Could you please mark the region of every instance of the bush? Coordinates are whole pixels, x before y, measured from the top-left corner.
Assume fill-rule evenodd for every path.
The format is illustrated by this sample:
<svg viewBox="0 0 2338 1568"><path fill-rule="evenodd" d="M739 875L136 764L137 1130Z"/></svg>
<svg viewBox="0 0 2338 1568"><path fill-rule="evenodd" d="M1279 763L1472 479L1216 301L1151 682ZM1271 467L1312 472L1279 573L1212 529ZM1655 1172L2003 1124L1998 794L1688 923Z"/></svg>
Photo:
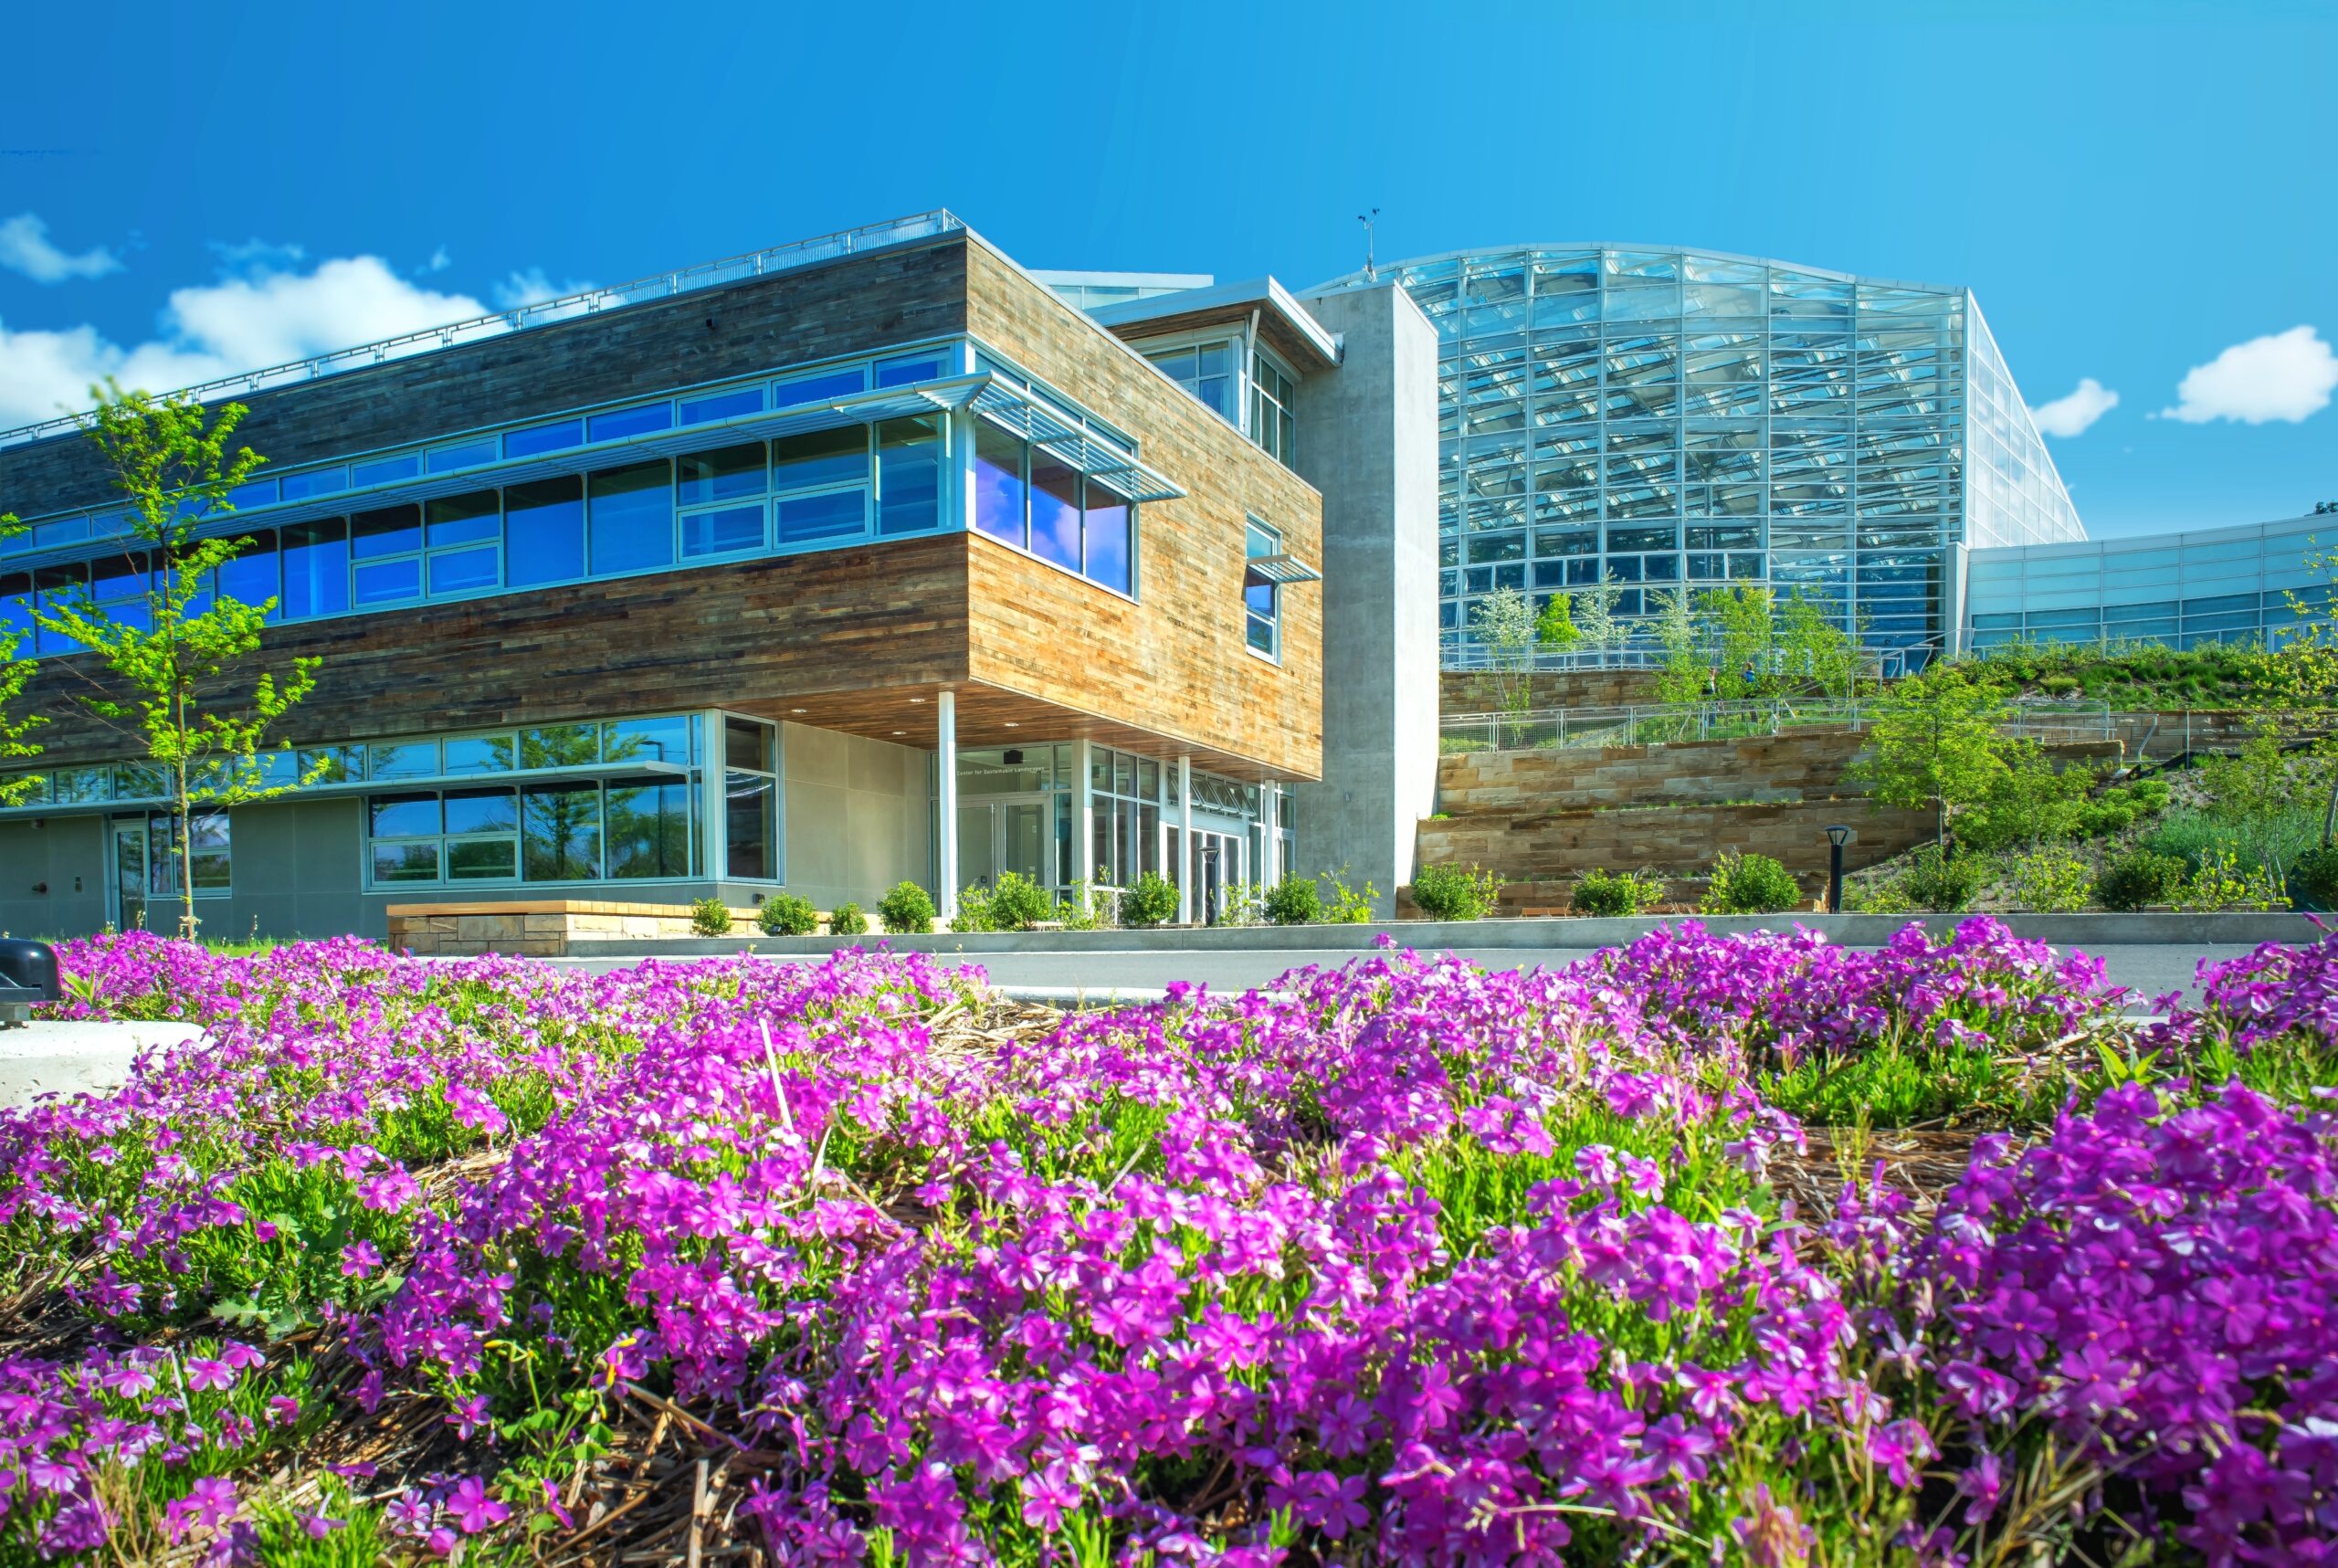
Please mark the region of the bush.
<svg viewBox="0 0 2338 1568"><path fill-rule="evenodd" d="M2181 858L2140 847L2122 856L2112 863L2095 881L2094 899L2108 910L2129 912L2172 900L2185 880L2186 868Z"/></svg>
<svg viewBox="0 0 2338 1568"><path fill-rule="evenodd" d="M769 935L798 936L815 934L818 925L817 911L808 899L781 891L767 897L757 911L757 923L762 931Z"/></svg>
<svg viewBox="0 0 2338 1568"><path fill-rule="evenodd" d="M1903 914L1914 911L1914 900L1908 895L1905 878L1892 878L1869 884L1847 884L1844 896L1845 912L1866 914Z"/></svg>
<svg viewBox="0 0 2338 1568"><path fill-rule="evenodd" d="M1069 896L1057 906L1056 916L1066 931L1092 931L1114 924L1113 912L1109 896L1100 896L1086 880L1075 880Z"/></svg>
<svg viewBox="0 0 2338 1568"><path fill-rule="evenodd" d="M1157 872L1146 871L1141 875L1121 900L1120 914L1122 924L1131 928L1146 929L1158 927L1176 918L1179 905L1179 890L1175 885Z"/></svg>
<svg viewBox="0 0 2338 1568"><path fill-rule="evenodd" d="M1614 873L1596 868L1578 879L1571 895L1571 907L1576 914L1610 917L1636 915L1661 900L1667 885L1660 878L1630 872Z"/></svg>
<svg viewBox="0 0 2338 1568"><path fill-rule="evenodd" d="M1940 845L1928 845L1915 851L1904 881L1905 893L1919 909L1944 912L1961 911L1969 906L1985 880L1989 868L1986 858L1970 852L1952 858L1943 855Z"/></svg>
<svg viewBox="0 0 2338 1568"><path fill-rule="evenodd" d="M2328 911L2338 908L2338 847L2322 846L2303 851L2291 864L2288 875L2288 890L2295 906Z"/></svg>
<svg viewBox="0 0 2338 1568"><path fill-rule="evenodd" d="M1269 922L1279 925L1301 925L1319 922L1323 912L1320 891L1313 879L1287 874L1265 896L1264 911Z"/></svg>
<svg viewBox="0 0 2338 1568"><path fill-rule="evenodd" d="M1700 905L1701 912L1720 914L1766 914L1796 909L1802 901L1801 889L1794 878L1778 860L1762 854L1725 853L1714 865L1705 900Z"/></svg>
<svg viewBox="0 0 2338 1568"><path fill-rule="evenodd" d="M932 931L936 912L932 900L923 889L913 882L905 880L899 883L878 902L877 910L885 931L893 934L925 934Z"/></svg>
<svg viewBox="0 0 2338 1568"><path fill-rule="evenodd" d="M960 889L955 910L948 923L950 931L956 933L993 931L999 929L992 911L990 889L980 887L971 887Z"/></svg>
<svg viewBox="0 0 2338 1568"><path fill-rule="evenodd" d="M1332 891L1332 901L1322 916L1327 922L1337 924L1369 924L1374 917L1374 905L1378 896L1376 887L1368 882L1361 892L1352 889L1345 880L1347 868L1343 866L1340 871L1326 874Z"/></svg>
<svg viewBox="0 0 2338 1568"><path fill-rule="evenodd" d="M717 936L728 934L732 928L732 917L729 906L720 897L709 897L693 901L689 908L692 932L703 936Z"/></svg>
<svg viewBox="0 0 2338 1568"><path fill-rule="evenodd" d="M856 902L847 901L838 904L831 913L829 924L831 934L837 936L858 936L866 934L869 929L867 917Z"/></svg>
<svg viewBox="0 0 2338 1568"><path fill-rule="evenodd" d="M1018 872L1003 872L988 896L991 929L1008 931L1027 931L1054 918L1056 902L1049 892Z"/></svg>
<svg viewBox="0 0 2338 1568"><path fill-rule="evenodd" d="M2087 864L2069 848L2054 845L2018 858L2013 868L2014 897L2018 909L2039 912L2077 912L2088 907L2095 879Z"/></svg>
<svg viewBox="0 0 2338 1568"><path fill-rule="evenodd" d="M2210 912L2229 910L2274 910L2287 907L2288 901L2280 884L2270 870L2260 865L2248 865L2227 851L2213 851L2174 895L2175 908L2188 912Z"/></svg>
<svg viewBox="0 0 2338 1568"><path fill-rule="evenodd" d="M2041 688L2047 694L2058 698L2068 698L2080 691L2081 683L2077 677L2064 674L2046 676L2039 683Z"/></svg>
<svg viewBox="0 0 2338 1568"><path fill-rule="evenodd" d="M1427 919L1448 921L1475 921L1494 909L1502 879L1495 873L1484 871L1474 865L1466 870L1455 866L1425 867L1416 871L1412 889L1414 901Z"/></svg>

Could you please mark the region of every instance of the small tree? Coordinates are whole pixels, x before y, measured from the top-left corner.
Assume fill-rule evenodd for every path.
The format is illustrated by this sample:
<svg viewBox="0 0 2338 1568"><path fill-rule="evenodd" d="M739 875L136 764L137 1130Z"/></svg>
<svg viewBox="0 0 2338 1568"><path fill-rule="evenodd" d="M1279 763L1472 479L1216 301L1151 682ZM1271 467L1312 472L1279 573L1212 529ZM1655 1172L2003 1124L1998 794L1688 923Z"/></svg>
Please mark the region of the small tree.
<svg viewBox="0 0 2338 1568"><path fill-rule="evenodd" d="M1603 570L1598 584L1572 592L1573 605L1569 618L1577 628L1580 643L1594 652L1604 665L1606 654L1617 643L1619 630L1615 609L1619 591Z"/></svg>
<svg viewBox="0 0 2338 1568"><path fill-rule="evenodd" d="M1473 609L1473 626L1489 658L1497 710L1511 718L1514 739L1521 727L1518 721L1531 706L1532 680L1536 636L1536 621L1526 597L1517 589L1502 587L1479 600Z"/></svg>
<svg viewBox="0 0 2338 1568"><path fill-rule="evenodd" d="M1560 653L1571 652L1583 639L1583 635L1575 626L1572 612L1573 595L1562 592L1551 595L1543 605L1535 622L1534 630L1536 643L1541 649Z"/></svg>
<svg viewBox="0 0 2338 1568"><path fill-rule="evenodd" d="M1669 703L1697 702L1706 692L1708 664L1686 589L1651 590L1648 598L1654 611L1654 629L1664 658L1658 683L1659 700Z"/></svg>
<svg viewBox="0 0 2338 1568"><path fill-rule="evenodd" d="M1775 688L1777 630L1772 590L1767 585L1741 580L1723 589L1710 590L1700 595L1698 609L1701 619L1712 627L1717 648L1718 687L1722 699L1734 700L1764 695Z"/></svg>
<svg viewBox="0 0 2338 1568"><path fill-rule="evenodd" d="M25 738L46 721L35 713L17 716L13 710L35 668L32 659L22 657L24 636L15 630L0 630L0 761L37 756L42 748ZM32 792L36 776L26 775L0 776L0 808L16 804ZM13 514L0 513L0 541L22 532L23 527Z"/></svg>
<svg viewBox="0 0 2338 1568"><path fill-rule="evenodd" d="M179 849L183 937L195 938L193 812L199 805L223 810L279 795L292 785L271 781L262 760L271 726L312 689L317 658L296 658L286 679L264 670L237 696L242 666L257 651L271 599L248 605L216 591L216 573L251 542L203 534L207 524L234 510L227 496L263 461L247 447L228 455L227 443L246 409L231 403L206 425L200 404L184 395L157 400L108 380L84 426L129 502L130 556L145 584L139 616L121 620L106 613L87 583L58 606L36 611L37 622L95 652L112 682L79 671L97 690L81 700L92 714L125 733L137 735L169 783Z"/></svg>
<svg viewBox="0 0 2338 1568"><path fill-rule="evenodd" d="M1933 808L1943 855L1950 853L1956 814L1986 799L2008 773L2012 741L2000 727L2007 708L1997 688L1972 679L1961 666L1940 665L1900 682L1878 700L1869 736L1871 751L1856 764L1853 775L1886 804L1909 808Z"/></svg>
<svg viewBox="0 0 2338 1568"><path fill-rule="evenodd" d="M2260 731L2276 737L2301 728L2299 710L2326 709L2338 702L2338 551L2309 555L2306 567L2324 581L2317 600L2308 600L2293 591L2284 591L2295 621L2278 647L2259 649L2252 661ZM2329 849L2338 830L2338 767L2333 767L2325 803L2321 845ZM2322 724L2315 750L2325 761L2338 754L2338 732Z"/></svg>
<svg viewBox="0 0 2338 1568"><path fill-rule="evenodd" d="M1848 700L1855 694L1859 660L1858 646L1835 618L1796 589L1778 615L1777 658L1780 675L1785 681L1814 687L1823 695Z"/></svg>

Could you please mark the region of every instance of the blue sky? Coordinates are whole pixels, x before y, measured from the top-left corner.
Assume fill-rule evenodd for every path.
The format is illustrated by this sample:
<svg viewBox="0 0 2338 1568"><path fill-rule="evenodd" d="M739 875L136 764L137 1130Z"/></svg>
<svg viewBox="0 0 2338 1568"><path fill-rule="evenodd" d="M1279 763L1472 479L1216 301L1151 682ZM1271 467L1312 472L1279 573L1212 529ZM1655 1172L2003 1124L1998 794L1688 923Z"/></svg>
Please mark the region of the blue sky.
<svg viewBox="0 0 2338 1568"><path fill-rule="evenodd" d="M1680 243L1975 289L2032 407L2059 404L2055 458L2096 536L2290 516L2338 495L2338 194L2327 117L2338 8L2326 5L1646 7L1646 20L1589 21L1560 5L34 5L10 20L15 74L0 106L0 424L47 416L95 369L161 384L308 353L588 281L603 283L943 205L1031 267L1187 270L1313 283L1360 263L1359 210L1379 205L1382 260L1475 245L1594 239Z"/></svg>

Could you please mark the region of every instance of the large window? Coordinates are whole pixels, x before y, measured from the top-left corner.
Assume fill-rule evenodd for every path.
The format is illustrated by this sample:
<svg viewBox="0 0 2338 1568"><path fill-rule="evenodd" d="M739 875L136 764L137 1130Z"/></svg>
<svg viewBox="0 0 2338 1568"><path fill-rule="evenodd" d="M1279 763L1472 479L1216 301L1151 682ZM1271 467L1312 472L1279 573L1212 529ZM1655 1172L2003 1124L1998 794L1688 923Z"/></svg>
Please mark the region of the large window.
<svg viewBox="0 0 2338 1568"><path fill-rule="evenodd" d="M193 816L192 878L195 897L224 896L232 891L230 814L223 810L197 810ZM147 835L150 896L174 897L182 890L183 867L177 828L181 819L174 813L150 816Z"/></svg>
<svg viewBox="0 0 2338 1568"><path fill-rule="evenodd" d="M733 879L773 879L779 875L776 805L777 776L774 731L770 724L727 716L723 725L725 813L727 874Z"/></svg>
<svg viewBox="0 0 2338 1568"><path fill-rule="evenodd" d="M1262 354L1254 353L1252 359L1252 440L1288 467L1295 464L1295 426L1293 385L1290 378Z"/></svg>
<svg viewBox="0 0 2338 1568"><path fill-rule="evenodd" d="M985 422L977 427L975 456L975 528L1115 591L1133 596L1138 586L1135 508L1126 498L1099 479L1085 476L1048 453Z"/></svg>
<svg viewBox="0 0 2338 1568"><path fill-rule="evenodd" d="M1246 567L1244 585L1245 635L1248 647L1269 658L1280 658L1280 591L1277 584L1253 567ZM1279 531L1255 517L1248 518L1246 531L1246 559L1252 561L1282 553L1282 541Z"/></svg>
<svg viewBox="0 0 2338 1568"><path fill-rule="evenodd" d="M1228 424L1239 426L1234 374L1238 350L1234 339L1197 345L1147 353L1146 357Z"/></svg>

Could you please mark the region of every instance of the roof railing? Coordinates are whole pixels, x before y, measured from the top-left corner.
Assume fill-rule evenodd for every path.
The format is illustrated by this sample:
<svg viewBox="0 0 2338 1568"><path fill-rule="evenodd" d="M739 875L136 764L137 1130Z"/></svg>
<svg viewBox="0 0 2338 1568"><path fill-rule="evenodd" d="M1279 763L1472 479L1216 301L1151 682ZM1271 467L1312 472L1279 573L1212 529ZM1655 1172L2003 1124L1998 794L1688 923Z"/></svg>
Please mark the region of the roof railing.
<svg viewBox="0 0 2338 1568"><path fill-rule="evenodd" d="M943 208L650 276L624 284L584 291L207 382L171 394L205 402L216 396L294 384L470 341L499 336L624 306L661 299L965 228L964 222ZM0 432L0 447L79 430L87 414L73 414Z"/></svg>

